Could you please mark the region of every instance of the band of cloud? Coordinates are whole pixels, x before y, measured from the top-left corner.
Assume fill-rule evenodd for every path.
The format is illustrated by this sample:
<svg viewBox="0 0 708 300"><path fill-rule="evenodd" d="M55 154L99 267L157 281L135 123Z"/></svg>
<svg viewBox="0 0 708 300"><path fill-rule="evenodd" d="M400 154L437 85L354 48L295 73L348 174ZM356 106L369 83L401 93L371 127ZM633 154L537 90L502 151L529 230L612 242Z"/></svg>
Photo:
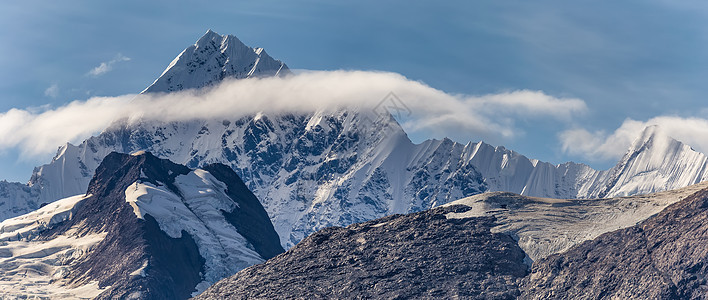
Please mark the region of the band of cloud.
<svg viewBox="0 0 708 300"><path fill-rule="evenodd" d="M413 113L403 124L405 130L429 130L434 127L444 134L448 130L465 130L473 140L492 135L512 138L517 130L513 120L519 117L553 119L565 123L574 116L585 112L587 108L583 100L556 98L542 92L525 90L480 96L466 95L452 95L394 73L353 71L305 72L285 78L260 78L226 81L216 87L165 94L129 95L117 97L92 98L82 101L75 101L64 106L39 111L16 109L0 114L0 148L20 147L28 154L48 154L66 142L78 142L106 128L116 119L174 121L215 118L224 119L233 119L262 112L270 113L289 112L313 112L319 110L334 110L348 107L373 108L388 94L393 91Z"/></svg>

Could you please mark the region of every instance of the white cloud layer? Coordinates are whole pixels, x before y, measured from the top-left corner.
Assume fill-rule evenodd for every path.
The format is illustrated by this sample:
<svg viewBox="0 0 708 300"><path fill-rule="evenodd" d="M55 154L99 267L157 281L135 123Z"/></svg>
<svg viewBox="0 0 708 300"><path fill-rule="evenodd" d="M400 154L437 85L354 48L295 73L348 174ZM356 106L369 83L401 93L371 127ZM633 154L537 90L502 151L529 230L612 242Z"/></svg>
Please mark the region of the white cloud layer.
<svg viewBox="0 0 708 300"><path fill-rule="evenodd" d="M20 147L28 154L46 154L54 151L56 147L68 141L78 142L106 128L114 120L121 118L172 121L209 118L232 119L261 112L309 112L321 109L334 109L351 106L364 107L374 107L392 91L412 112L403 125L406 130L428 130L444 134L450 130L469 133L470 138L501 137L511 138L517 130L514 120L519 118L530 119L536 118L553 119L564 122L587 110L585 103L578 99L558 99L538 91L525 90L481 96L452 95L393 73L353 71L304 72L285 78L265 78L227 81L216 87L196 91L151 95L128 95L117 97L96 97L83 101L75 101L62 107L35 109L13 109L0 115L0 149Z"/></svg>
<svg viewBox="0 0 708 300"><path fill-rule="evenodd" d="M660 127L663 133L692 147L697 151L708 154L708 119L698 118L684 118L676 116L659 116L645 121L640 121L629 119L625 120L621 126L611 133L600 131L593 132L583 129L574 129L563 131L559 136L564 152L574 155L578 155L593 161L603 161L619 159L647 126L656 125Z"/></svg>
<svg viewBox="0 0 708 300"><path fill-rule="evenodd" d="M131 58L124 56L123 55L119 53L115 58L109 61L105 62L101 62L100 65L94 68L87 73L92 76L97 77L111 71L112 70L114 65L118 63L131 60Z"/></svg>

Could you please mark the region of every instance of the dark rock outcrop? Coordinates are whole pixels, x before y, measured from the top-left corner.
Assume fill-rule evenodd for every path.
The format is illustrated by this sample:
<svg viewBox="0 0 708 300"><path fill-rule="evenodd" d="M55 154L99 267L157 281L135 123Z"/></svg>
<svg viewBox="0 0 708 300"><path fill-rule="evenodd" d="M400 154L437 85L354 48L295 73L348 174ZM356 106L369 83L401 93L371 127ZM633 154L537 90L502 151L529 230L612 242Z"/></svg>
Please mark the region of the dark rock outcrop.
<svg viewBox="0 0 708 300"><path fill-rule="evenodd" d="M509 235L489 232L495 223L494 217L485 217L462 219L446 219L446 213L469 209L463 206L452 206L406 215L394 215L373 221L352 225L345 228L335 227L326 228L310 236L290 250L262 264L250 267L229 278L219 282L197 297L197 299L294 299L306 299L383 298L387 299L432 298L513 299L519 295L518 281L527 274L527 266L523 263L524 253Z"/></svg>
<svg viewBox="0 0 708 300"><path fill-rule="evenodd" d="M594 240L582 243L561 254L553 255L534 264L531 274L524 280L522 298L529 299L708 299L708 190L702 190L685 199L670 206L660 213L635 226L604 234Z"/></svg>

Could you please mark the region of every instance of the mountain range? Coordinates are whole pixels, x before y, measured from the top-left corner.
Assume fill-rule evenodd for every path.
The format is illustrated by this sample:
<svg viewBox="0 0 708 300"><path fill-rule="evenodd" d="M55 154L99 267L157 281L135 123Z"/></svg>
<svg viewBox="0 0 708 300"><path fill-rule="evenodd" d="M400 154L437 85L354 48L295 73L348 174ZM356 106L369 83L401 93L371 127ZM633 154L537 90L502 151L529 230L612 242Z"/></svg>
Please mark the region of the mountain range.
<svg viewBox="0 0 708 300"><path fill-rule="evenodd" d="M635 141L617 165L606 171L597 171L586 165L571 162L557 165L534 160L500 146L492 146L483 142L462 144L448 139L428 140L418 144L412 142L391 114L353 108L336 111L318 111L303 113L258 114L231 120L196 120L177 122L118 120L101 133L76 146L68 143L60 148L51 163L36 168L28 184L0 183L5 218L28 212L40 205L84 192L95 169L106 155L114 151L125 153L144 150L192 168L219 162L232 168L260 200L270 216L285 248L289 248L316 230L330 226L344 226L392 214L420 211L484 192L503 191L538 197L587 199L642 194L685 187L708 179L708 157L664 134L658 127L648 127ZM249 48L232 36L224 36L208 31L196 44L185 49L144 93L161 93L207 86L227 77L244 78L255 76L286 76L289 72L286 65L269 57L261 48Z"/></svg>
<svg viewBox="0 0 708 300"><path fill-rule="evenodd" d="M658 127L648 127L635 141L617 165L607 171L597 171L586 165L571 162L557 165L534 160L500 146L495 147L482 142L462 144L446 139L413 143L392 116L364 109L337 110L306 113L257 114L232 120L197 120L178 122L165 122L152 120L118 121L98 135L90 138L77 146L68 143L61 147L51 163L36 168L29 182L30 189L16 184L4 184L14 193L6 198L27 199L26 191L39 195L39 201L17 204L4 200L16 215L41 204L81 193L85 190L94 171L105 155L113 151L125 153L144 150L193 168L216 161L230 166L259 198L271 217L285 247L290 247L318 229L335 225L343 226L392 214L419 211L487 191L505 191L530 196L557 198L598 198L642 194L675 189L708 180L708 157L665 135ZM207 86L224 77L270 76L287 73L287 66L267 56L263 50L246 46L232 36L221 36L211 31L183 51L145 92L156 93Z"/></svg>
<svg viewBox="0 0 708 300"><path fill-rule="evenodd" d="M260 113L231 119L199 119L171 122L148 119L122 119L78 145L64 144L50 163L36 168L28 184L0 181L0 297L169 299L268 298L435 298L528 299L602 297L631 298L647 295L661 299L700 299L708 289L706 217L708 158L652 126L645 128L615 167L602 172L573 162L557 165L534 160L500 146L495 147L482 142L462 144L446 139L413 143L391 113L361 107L305 112ZM193 45L184 50L143 94L162 94L211 86L227 78L246 79L264 76L293 76L285 64L268 56L263 49L247 47L234 36L221 36L210 30Z"/></svg>
<svg viewBox="0 0 708 300"><path fill-rule="evenodd" d="M708 182L655 194L603 199L558 199L531 197L505 192L489 192L461 199L436 208L404 215L398 214L345 227L329 227L316 232L285 252L264 208L230 167L222 164L212 164L193 170L141 151L130 155L112 152L100 163L86 193L56 201L30 213L0 222L0 296L81 299L183 299L195 296L199 299L267 298L272 299L309 298L427 298L534 299L582 298L591 293L601 299L604 294L625 298L650 295L658 299L701 299L702 291L708 290L706 218L708 195ZM632 270L641 270L639 277Z"/></svg>

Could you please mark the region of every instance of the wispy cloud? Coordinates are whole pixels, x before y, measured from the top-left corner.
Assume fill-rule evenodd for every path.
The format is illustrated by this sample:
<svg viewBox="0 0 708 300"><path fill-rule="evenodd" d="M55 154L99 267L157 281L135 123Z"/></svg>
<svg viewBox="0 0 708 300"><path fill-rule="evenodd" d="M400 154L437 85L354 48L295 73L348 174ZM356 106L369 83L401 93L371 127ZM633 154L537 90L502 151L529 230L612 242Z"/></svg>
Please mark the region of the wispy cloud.
<svg viewBox="0 0 708 300"><path fill-rule="evenodd" d="M564 131L559 135L563 151L569 154L580 156L593 161L609 161L618 159L626 152L629 147L647 126L657 125L661 128L663 133L692 147L699 152L708 153L708 119L692 117L685 118L677 116L658 116L645 121L641 121L630 119L625 120L622 125L613 132L597 131L592 132L585 129L573 129Z"/></svg>
<svg viewBox="0 0 708 300"><path fill-rule="evenodd" d="M51 98L55 98L58 97L59 93L59 88L58 84L55 83L51 85L44 91L44 95Z"/></svg>
<svg viewBox="0 0 708 300"><path fill-rule="evenodd" d="M114 65L121 62L129 61L132 59L123 55L119 53L115 58L109 61L103 62L102 62L96 67L89 71L88 74L89 75L96 77L100 76L112 70Z"/></svg>
<svg viewBox="0 0 708 300"><path fill-rule="evenodd" d="M449 94L395 73L352 71L330 71L326 72L307 72L285 78L265 78L227 81L218 86L208 89L167 94L145 95L129 95L107 98L93 98L83 101L76 101L61 107L30 110L13 109L0 115L0 148L19 147L29 154L46 154L67 141L77 142L108 127L112 121L121 118L148 120L173 121L216 118L221 119L233 119L261 112L269 113L288 112L313 112L317 110L333 110L345 107L374 108L389 92L394 92L412 112L403 125L406 130L426 130L445 134L451 131L467 133L471 139L494 137L514 138L516 130L516 118L554 120L565 124L572 116L583 113L587 109L583 100L558 98L547 95L542 92L525 90L480 96Z"/></svg>

